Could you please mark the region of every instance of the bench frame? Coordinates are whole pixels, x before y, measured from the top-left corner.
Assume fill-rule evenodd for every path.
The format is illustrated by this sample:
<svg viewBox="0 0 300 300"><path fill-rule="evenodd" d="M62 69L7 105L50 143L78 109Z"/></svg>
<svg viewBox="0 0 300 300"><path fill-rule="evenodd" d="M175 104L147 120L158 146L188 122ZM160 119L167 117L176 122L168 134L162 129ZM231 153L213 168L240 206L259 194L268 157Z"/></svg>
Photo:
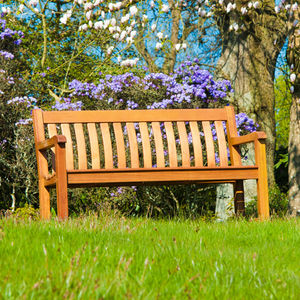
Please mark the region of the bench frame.
<svg viewBox="0 0 300 300"><path fill-rule="evenodd" d="M263 132L254 132L244 136L238 136L233 107L228 106L223 109L175 110L158 110L150 112L157 119L151 120L146 116L148 111L130 111L126 112L110 111L105 112L101 111L65 112L44 112L39 109L33 110L33 123L38 171L39 187L40 215L42 219L50 219L50 196L49 189L56 187L57 197L57 214L60 219L68 219L68 198L67 191L68 187L112 186L158 184L221 183L234 183L234 201L236 214L244 214L244 196L243 179L257 179L257 201L259 218L264 220L269 218L269 207L265 141L267 135ZM105 122L124 122L124 117L127 113L138 116L138 120L153 121L161 120L162 122L173 121L194 120L197 113L205 115L207 120L219 120L217 115L226 115L228 148L230 152L231 166L216 166L194 167L190 166L150 168L112 168L67 170L66 148L67 138L63 135L53 135L50 139L45 139L45 124L54 123L87 123L86 116L91 116L91 120L98 118L96 114L101 114ZM239 146L246 143L254 143L256 166L242 166ZM54 163L55 173L50 174L48 169L47 154L48 149L54 149L55 157ZM72 115L77 116L74 120ZM184 156L184 150L181 155Z"/></svg>

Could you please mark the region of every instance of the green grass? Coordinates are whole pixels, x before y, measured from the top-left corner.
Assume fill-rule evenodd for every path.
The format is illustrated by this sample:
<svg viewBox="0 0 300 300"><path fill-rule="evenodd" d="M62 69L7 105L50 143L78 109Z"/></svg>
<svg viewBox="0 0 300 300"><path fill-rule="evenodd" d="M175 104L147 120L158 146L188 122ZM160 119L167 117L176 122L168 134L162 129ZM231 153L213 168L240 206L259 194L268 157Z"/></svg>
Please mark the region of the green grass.
<svg viewBox="0 0 300 300"><path fill-rule="evenodd" d="M100 218L93 217L73 219L66 222L18 222L12 219L0 219L0 299L106 299L233 299L300 299L300 220L275 220L271 222L257 222L235 221L224 223L207 223L199 221L155 221L147 219L129 219L108 216Z"/></svg>

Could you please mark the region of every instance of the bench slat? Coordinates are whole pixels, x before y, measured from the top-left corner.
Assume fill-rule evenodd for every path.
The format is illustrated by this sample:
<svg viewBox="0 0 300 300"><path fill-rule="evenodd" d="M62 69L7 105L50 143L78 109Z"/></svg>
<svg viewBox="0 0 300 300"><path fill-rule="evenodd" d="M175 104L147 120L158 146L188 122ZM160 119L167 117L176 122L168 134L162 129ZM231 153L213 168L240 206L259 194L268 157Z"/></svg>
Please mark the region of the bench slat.
<svg viewBox="0 0 300 300"><path fill-rule="evenodd" d="M177 124L179 136L181 148L182 158L182 166L185 167L189 167L190 165L190 154L189 147L188 138L186 130L186 127L184 122L177 122Z"/></svg>
<svg viewBox="0 0 300 300"><path fill-rule="evenodd" d="M115 131L116 143L117 148L118 164L118 168L126 168L126 157L125 150L124 137L122 128L121 123L113 123L114 133Z"/></svg>
<svg viewBox="0 0 300 300"><path fill-rule="evenodd" d="M151 148L150 144L148 127L146 122L140 122L139 124L142 141L143 153L144 168L148 168L152 167L152 161Z"/></svg>
<svg viewBox="0 0 300 300"><path fill-rule="evenodd" d="M197 122L194 121L189 123L190 125L191 132L192 136L193 147L195 160L195 166L198 167L202 167L203 165L202 147L200 137L200 135Z"/></svg>
<svg viewBox="0 0 300 300"><path fill-rule="evenodd" d="M108 122L106 123L115 122L150 122L195 121L204 121L227 120L227 115L224 109L179 109L177 110L134 110L96 111L47 111L43 112L44 122L45 124L52 123L89 123Z"/></svg>
<svg viewBox="0 0 300 300"><path fill-rule="evenodd" d="M100 123L100 127L102 135L104 152L105 165L105 169L108 169L113 168L113 157L112 144L109 127L108 123Z"/></svg>
<svg viewBox="0 0 300 300"><path fill-rule="evenodd" d="M49 124L47 125L48 129L49 138L53 137L53 136L57 135L57 133L56 124ZM51 152L52 168L52 172L55 172L55 148L53 148L55 147L51 148Z"/></svg>
<svg viewBox="0 0 300 300"><path fill-rule="evenodd" d="M66 146L66 166L67 170L73 170L74 168L74 161L73 146L71 133L69 124L61 124L62 133L66 138L67 139Z"/></svg>
<svg viewBox="0 0 300 300"><path fill-rule="evenodd" d="M131 163L131 168L139 168L139 163L138 146L137 141L136 132L135 128L134 123L126 123L127 130L129 142L130 151Z"/></svg>
<svg viewBox="0 0 300 300"><path fill-rule="evenodd" d="M177 156L177 152L176 148L175 137L172 122L165 122L164 124L165 126L167 138L168 147L169 161L170 167L177 167L178 165Z"/></svg>
<svg viewBox="0 0 300 300"><path fill-rule="evenodd" d="M83 128L83 124L81 123L75 123L74 126L76 140L77 144L78 158L78 168L81 169L86 169L87 167L87 163L86 146Z"/></svg>
<svg viewBox="0 0 300 300"><path fill-rule="evenodd" d="M225 137L224 128L222 122L223 121L215 121L215 125L217 136L217 138L219 150L220 166L228 166L227 146L227 145Z"/></svg>
<svg viewBox="0 0 300 300"><path fill-rule="evenodd" d="M209 121L203 121L202 123L204 134L206 147L207 157L207 162L209 167L213 167L216 165L215 160L215 154L213 138L211 127Z"/></svg>
<svg viewBox="0 0 300 300"><path fill-rule="evenodd" d="M155 147L156 159L157 167L161 168L164 167L165 167L164 150L163 146L162 135L159 122L152 122L152 127L154 138Z"/></svg>
<svg viewBox="0 0 300 300"><path fill-rule="evenodd" d="M89 138L91 151L92 163L92 169L100 169L100 158L99 147L98 136L95 123L88 123L87 125Z"/></svg>

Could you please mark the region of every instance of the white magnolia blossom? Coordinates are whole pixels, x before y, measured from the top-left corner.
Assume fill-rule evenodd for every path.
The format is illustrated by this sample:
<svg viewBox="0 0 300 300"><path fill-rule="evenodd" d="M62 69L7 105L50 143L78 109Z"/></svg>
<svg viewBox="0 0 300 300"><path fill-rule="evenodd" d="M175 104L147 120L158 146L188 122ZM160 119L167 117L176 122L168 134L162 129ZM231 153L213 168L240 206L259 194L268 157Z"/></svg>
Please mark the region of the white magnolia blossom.
<svg viewBox="0 0 300 300"><path fill-rule="evenodd" d="M162 43L158 42L157 41L155 48L156 50L160 50L162 47Z"/></svg>
<svg viewBox="0 0 300 300"><path fill-rule="evenodd" d="M101 29L99 30L103 29L103 21L97 21L99 22L95 22L94 27L97 31L98 30Z"/></svg>
<svg viewBox="0 0 300 300"><path fill-rule="evenodd" d="M131 31L130 36L132 38L134 38L136 36L137 32L138 31L135 30Z"/></svg>
<svg viewBox="0 0 300 300"><path fill-rule="evenodd" d="M144 22L148 21L148 16L144 14L142 17L142 19Z"/></svg>
<svg viewBox="0 0 300 300"><path fill-rule="evenodd" d="M247 13L248 11L246 7L242 7L241 10L242 15L248 14Z"/></svg>
<svg viewBox="0 0 300 300"><path fill-rule="evenodd" d="M277 15L280 11L280 7L279 6L275 6L275 13L277 13Z"/></svg>
<svg viewBox="0 0 300 300"><path fill-rule="evenodd" d="M30 6L35 7L38 5L38 0L30 0L29 3Z"/></svg>
<svg viewBox="0 0 300 300"><path fill-rule="evenodd" d="M201 17L205 17L206 15L206 11L203 9L199 8L198 13Z"/></svg>
<svg viewBox="0 0 300 300"><path fill-rule="evenodd" d="M157 36L159 39L163 39L163 33L162 32L158 32L157 35Z"/></svg>
<svg viewBox="0 0 300 300"><path fill-rule="evenodd" d="M298 3L294 3L292 6L292 10L295 11L298 9Z"/></svg>
<svg viewBox="0 0 300 300"><path fill-rule="evenodd" d="M256 10L259 6L259 2L257 1L253 3L253 6Z"/></svg>
<svg viewBox="0 0 300 300"><path fill-rule="evenodd" d="M84 4L84 10L89 10L93 9L93 4L90 2L88 2Z"/></svg>
<svg viewBox="0 0 300 300"><path fill-rule="evenodd" d="M175 47L176 51L179 51L181 47L181 44L176 44Z"/></svg>
<svg viewBox="0 0 300 300"><path fill-rule="evenodd" d="M155 6L155 2L153 1L150 2L150 7L153 9Z"/></svg>
<svg viewBox="0 0 300 300"><path fill-rule="evenodd" d="M139 59L137 58L133 58L135 59L128 59L124 60L121 62L121 66L123 66L132 67L136 65Z"/></svg>
<svg viewBox="0 0 300 300"><path fill-rule="evenodd" d="M87 11L86 15L86 19L89 20L91 19L92 14L92 10L88 10L90 11Z"/></svg>
<svg viewBox="0 0 300 300"><path fill-rule="evenodd" d="M222 5L223 5L224 1L225 0L219 0L219 4Z"/></svg>
<svg viewBox="0 0 300 300"><path fill-rule="evenodd" d="M25 6L23 4L19 4L21 5L18 7L18 10L22 13L24 10Z"/></svg>
<svg viewBox="0 0 300 300"><path fill-rule="evenodd" d="M154 31L155 31L157 26L154 22L151 26L151 30Z"/></svg>
<svg viewBox="0 0 300 300"><path fill-rule="evenodd" d="M88 29L88 25L86 24L81 25L79 27L79 31L86 31Z"/></svg>
<svg viewBox="0 0 300 300"><path fill-rule="evenodd" d="M137 14L138 10L139 9L135 6L131 6L129 10L130 11L130 15L133 16L136 14Z"/></svg>
<svg viewBox="0 0 300 300"><path fill-rule="evenodd" d="M251 9L253 5L253 3L251 2L248 3L248 8Z"/></svg>
<svg viewBox="0 0 300 300"><path fill-rule="evenodd" d="M236 8L236 4L234 2L234 4L230 2L229 2L226 8L226 12L228 13Z"/></svg>
<svg viewBox="0 0 300 300"><path fill-rule="evenodd" d="M133 38L134 37L130 36L126 38L126 43L130 45L133 43Z"/></svg>
<svg viewBox="0 0 300 300"><path fill-rule="evenodd" d="M111 47L108 47L106 52L108 53L106 54L110 56L112 53L114 49L114 46L109 46Z"/></svg>
<svg viewBox="0 0 300 300"><path fill-rule="evenodd" d="M181 47L184 51L187 47L187 44L186 43L182 43Z"/></svg>
<svg viewBox="0 0 300 300"><path fill-rule="evenodd" d="M292 73L290 76L290 81L293 82L296 80L296 74Z"/></svg>
<svg viewBox="0 0 300 300"><path fill-rule="evenodd" d="M163 4L161 8L161 11L165 13L168 13L170 9L169 5Z"/></svg>
<svg viewBox="0 0 300 300"><path fill-rule="evenodd" d="M127 14L121 18L121 23L124 23L128 22L129 18L130 20L130 16L131 15Z"/></svg>
<svg viewBox="0 0 300 300"><path fill-rule="evenodd" d="M11 11L9 7L2 7L1 11L2 9L2 13L6 14L10 14Z"/></svg>
<svg viewBox="0 0 300 300"><path fill-rule="evenodd" d="M126 31L122 31L120 34L120 36L119 40L121 41L126 37L127 33Z"/></svg>

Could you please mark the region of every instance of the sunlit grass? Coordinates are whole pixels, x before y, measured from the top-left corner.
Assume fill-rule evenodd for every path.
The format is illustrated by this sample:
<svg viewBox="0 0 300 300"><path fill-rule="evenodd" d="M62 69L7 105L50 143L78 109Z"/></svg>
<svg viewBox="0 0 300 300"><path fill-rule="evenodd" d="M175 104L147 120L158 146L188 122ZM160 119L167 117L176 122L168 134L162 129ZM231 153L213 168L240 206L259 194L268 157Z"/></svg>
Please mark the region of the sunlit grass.
<svg viewBox="0 0 300 300"><path fill-rule="evenodd" d="M271 222L257 222L235 221L224 223L207 223L200 221L169 221L165 220L155 221L147 219L126 219L121 217L103 216L101 218L91 217L78 218L64 222L18 222L12 219L0 219L0 252L1 256L0 273L0 296L4 299L119 299L129 298L138 299L279 299L300 299L300 220L275 220Z"/></svg>

